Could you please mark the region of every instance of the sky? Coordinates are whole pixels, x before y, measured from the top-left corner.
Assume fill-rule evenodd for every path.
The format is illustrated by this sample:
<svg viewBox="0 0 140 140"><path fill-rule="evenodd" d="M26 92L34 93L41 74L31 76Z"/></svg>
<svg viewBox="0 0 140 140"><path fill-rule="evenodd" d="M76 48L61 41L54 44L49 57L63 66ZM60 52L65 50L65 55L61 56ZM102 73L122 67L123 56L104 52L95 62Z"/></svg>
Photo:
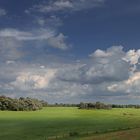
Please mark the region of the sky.
<svg viewBox="0 0 140 140"><path fill-rule="evenodd" d="M107 103L134 104L138 104L140 100L140 42L139 38L140 34L140 0L131 1L133 0L11 0L0 0L0 95L8 96L13 98L26 97L36 98L47 101L50 103L68 103L91 102L99 101Z"/></svg>

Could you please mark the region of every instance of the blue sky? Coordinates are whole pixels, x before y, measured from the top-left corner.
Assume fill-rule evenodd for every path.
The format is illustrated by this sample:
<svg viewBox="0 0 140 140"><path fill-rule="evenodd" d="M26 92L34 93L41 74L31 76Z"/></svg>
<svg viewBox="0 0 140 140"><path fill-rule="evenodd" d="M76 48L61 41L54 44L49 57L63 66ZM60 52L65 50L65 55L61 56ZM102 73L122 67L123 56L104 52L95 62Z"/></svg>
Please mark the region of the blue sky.
<svg viewBox="0 0 140 140"><path fill-rule="evenodd" d="M0 75L0 94L15 97L26 96L49 100L49 102L69 102L92 101L100 100L104 102L119 103L139 103L139 97L140 69L139 63L140 53L139 47L140 43L139 40L140 30L139 28L140 22L139 18L140 14L140 1L120 0L114 1L116 0L21 0L23 1L15 0L0 0L0 66L1 70Z"/></svg>

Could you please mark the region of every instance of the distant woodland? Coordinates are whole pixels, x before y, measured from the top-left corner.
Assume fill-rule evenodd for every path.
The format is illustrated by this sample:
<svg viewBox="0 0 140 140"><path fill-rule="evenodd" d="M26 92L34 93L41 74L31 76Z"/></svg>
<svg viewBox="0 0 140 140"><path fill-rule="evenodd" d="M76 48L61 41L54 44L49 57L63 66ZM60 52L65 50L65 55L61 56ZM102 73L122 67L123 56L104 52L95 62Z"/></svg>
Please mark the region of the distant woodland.
<svg viewBox="0 0 140 140"><path fill-rule="evenodd" d="M79 109L105 109L120 108L140 108L140 105L135 105L131 104L127 105L113 104L105 104L100 102L92 103L85 103L81 102L79 105Z"/></svg>

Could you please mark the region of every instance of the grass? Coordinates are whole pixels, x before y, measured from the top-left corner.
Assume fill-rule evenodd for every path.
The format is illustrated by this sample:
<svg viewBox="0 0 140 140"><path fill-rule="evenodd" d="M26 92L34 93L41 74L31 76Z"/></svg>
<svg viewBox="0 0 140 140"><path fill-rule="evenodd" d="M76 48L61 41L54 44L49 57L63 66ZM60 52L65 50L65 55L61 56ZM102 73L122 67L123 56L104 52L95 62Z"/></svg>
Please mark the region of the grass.
<svg viewBox="0 0 140 140"><path fill-rule="evenodd" d="M83 136L87 133L91 133L91 135L94 133L98 134L101 137L100 135L108 135L104 133L115 131L118 131L124 129L129 129L136 128L140 127L140 110L138 109L123 109L101 110L80 110L76 108L72 107L47 107L42 110L33 112L18 112L4 111L0 111L0 140L45 140L45 138L53 136L61 136L69 134L79 135L79 137L75 138L74 137L70 140L87 140L92 139L92 136L86 137ZM132 130L127 130L130 131Z"/></svg>

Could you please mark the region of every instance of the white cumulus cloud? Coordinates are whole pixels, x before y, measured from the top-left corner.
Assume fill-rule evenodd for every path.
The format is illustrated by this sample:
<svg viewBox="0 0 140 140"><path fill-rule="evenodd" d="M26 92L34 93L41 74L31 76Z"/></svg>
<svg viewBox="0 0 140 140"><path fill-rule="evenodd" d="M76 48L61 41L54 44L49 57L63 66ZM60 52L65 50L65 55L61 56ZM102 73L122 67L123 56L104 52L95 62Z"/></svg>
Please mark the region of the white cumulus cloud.
<svg viewBox="0 0 140 140"><path fill-rule="evenodd" d="M126 55L123 59L128 62L130 62L130 64L135 65L138 63L140 56L140 49L136 50L129 50L126 54Z"/></svg>
<svg viewBox="0 0 140 140"><path fill-rule="evenodd" d="M10 83L10 86L15 86L13 87L21 90L41 89L43 89L47 88L50 81L50 80L54 78L56 71L57 70L51 69L47 70L46 71L41 73L42 72L38 73L24 72L19 73L19 74L16 78L16 80Z"/></svg>
<svg viewBox="0 0 140 140"><path fill-rule="evenodd" d="M113 92L117 92L128 93L132 95L133 96L134 95L135 97L135 94L139 94L140 88L139 84L140 86L140 72L137 72L132 75L126 80L119 82L115 84L113 84L109 86L108 85L108 90Z"/></svg>

